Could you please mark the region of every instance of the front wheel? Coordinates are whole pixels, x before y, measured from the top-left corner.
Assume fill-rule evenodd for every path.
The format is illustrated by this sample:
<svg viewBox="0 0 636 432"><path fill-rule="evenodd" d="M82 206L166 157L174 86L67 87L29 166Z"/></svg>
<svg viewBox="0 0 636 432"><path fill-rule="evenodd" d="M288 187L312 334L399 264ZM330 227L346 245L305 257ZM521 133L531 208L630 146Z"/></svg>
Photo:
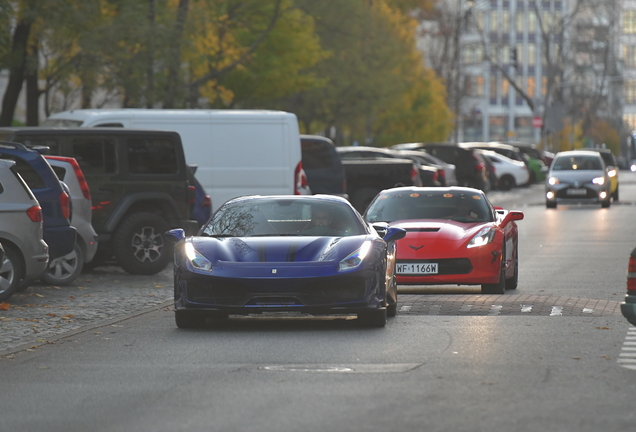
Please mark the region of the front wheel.
<svg viewBox="0 0 636 432"><path fill-rule="evenodd" d="M512 290L517 288L518 284L518 250L518 246L515 246L514 271L513 277L509 279L506 279L505 286L506 290Z"/></svg>
<svg viewBox="0 0 636 432"><path fill-rule="evenodd" d="M387 320L387 308L371 310L357 313L358 319L364 327L381 328L386 326Z"/></svg>
<svg viewBox="0 0 636 432"><path fill-rule="evenodd" d="M515 182L513 178L510 176L505 175L501 177L498 182L499 188L502 190L507 191L511 189L515 186Z"/></svg>
<svg viewBox="0 0 636 432"><path fill-rule="evenodd" d="M482 284L481 289L482 293L487 294L504 294L506 289L505 268L505 251L502 250L502 255L501 259L500 272L499 282L490 284Z"/></svg>
<svg viewBox="0 0 636 432"><path fill-rule="evenodd" d="M618 202L619 200L619 190L618 186L616 190L612 195L612 199L614 202Z"/></svg>
<svg viewBox="0 0 636 432"><path fill-rule="evenodd" d="M5 249L5 255L0 267L0 301L8 300L17 290L23 274L23 267L19 256L12 248L7 246Z"/></svg>
<svg viewBox="0 0 636 432"><path fill-rule="evenodd" d="M47 268L40 278L43 282L53 285L67 285L73 282L79 275L83 267L84 260L83 253L80 246L76 243L73 249L73 251L68 254L50 261Z"/></svg>
<svg viewBox="0 0 636 432"><path fill-rule="evenodd" d="M149 275L158 273L165 268L171 259L172 250L165 239L164 234L169 228L168 223L161 217L153 213L144 212L132 214L124 219L115 232L113 243L114 254L118 264L126 271L131 274Z"/></svg>

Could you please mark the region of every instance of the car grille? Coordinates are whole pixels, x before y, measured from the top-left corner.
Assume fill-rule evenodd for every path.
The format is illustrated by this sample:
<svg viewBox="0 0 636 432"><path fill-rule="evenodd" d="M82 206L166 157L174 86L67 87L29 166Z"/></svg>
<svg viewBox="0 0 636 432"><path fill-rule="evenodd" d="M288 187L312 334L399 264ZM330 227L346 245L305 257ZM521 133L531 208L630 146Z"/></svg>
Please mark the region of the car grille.
<svg viewBox="0 0 636 432"><path fill-rule="evenodd" d="M262 305L278 304L283 305L304 305L325 304L360 300L365 298L367 294L367 281L361 278L315 279L306 279L262 281L254 282L253 286L234 279L225 280L219 278L209 281L201 281L191 280L186 283L186 297L191 302L229 306Z"/></svg>
<svg viewBox="0 0 636 432"><path fill-rule="evenodd" d="M397 263L438 263L438 271L437 275L466 274L470 273L473 268L471 263L468 258L457 258L455 259L441 259L437 260L433 259L425 260L398 260Z"/></svg>

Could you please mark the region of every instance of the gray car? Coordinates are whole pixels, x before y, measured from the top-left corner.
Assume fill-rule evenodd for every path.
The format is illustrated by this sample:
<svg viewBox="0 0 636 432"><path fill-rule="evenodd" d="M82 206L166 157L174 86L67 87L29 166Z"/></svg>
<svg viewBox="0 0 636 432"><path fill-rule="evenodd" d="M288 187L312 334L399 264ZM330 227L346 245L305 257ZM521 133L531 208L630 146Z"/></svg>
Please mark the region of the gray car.
<svg viewBox="0 0 636 432"><path fill-rule="evenodd" d="M546 208L556 208L557 204L576 203L600 203L603 208L610 207L611 199L611 182L602 157L597 152L581 151L574 151L558 152L552 163L546 181Z"/></svg>
<svg viewBox="0 0 636 432"><path fill-rule="evenodd" d="M98 246L96 233L91 223L92 215L90 190L79 165L74 157L45 156L46 161L50 164L60 180L66 184L69 190L72 204L72 210L71 225L75 227L77 234L75 248L68 254L50 261L47 268L40 278L44 282L55 285L66 285L73 282L80 273L84 264L90 262L95 255Z"/></svg>
<svg viewBox="0 0 636 432"><path fill-rule="evenodd" d="M49 260L48 246L42 239L43 232L42 213L41 207L31 191L15 169L15 162L6 160L0 159L0 240L5 252L0 269L0 301L4 301L13 295L19 287L38 277L46 268Z"/></svg>

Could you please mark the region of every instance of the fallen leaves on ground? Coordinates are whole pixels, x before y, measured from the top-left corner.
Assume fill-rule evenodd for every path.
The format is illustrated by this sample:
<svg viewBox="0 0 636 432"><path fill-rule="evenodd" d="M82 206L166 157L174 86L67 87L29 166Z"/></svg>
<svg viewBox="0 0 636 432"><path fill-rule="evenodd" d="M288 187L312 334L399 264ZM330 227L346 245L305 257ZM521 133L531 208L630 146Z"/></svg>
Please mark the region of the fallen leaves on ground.
<svg viewBox="0 0 636 432"><path fill-rule="evenodd" d="M0 310L5 310L5 311L9 309L10 308L10 304L5 302L1 302L0 305Z"/></svg>

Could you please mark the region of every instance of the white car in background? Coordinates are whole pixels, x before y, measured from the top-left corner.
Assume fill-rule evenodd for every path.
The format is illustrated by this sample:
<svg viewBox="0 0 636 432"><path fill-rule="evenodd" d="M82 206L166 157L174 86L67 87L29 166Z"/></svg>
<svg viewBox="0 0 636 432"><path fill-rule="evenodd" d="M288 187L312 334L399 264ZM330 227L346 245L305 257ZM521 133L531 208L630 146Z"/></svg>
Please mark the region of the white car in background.
<svg viewBox="0 0 636 432"><path fill-rule="evenodd" d="M526 166L523 162L511 159L496 152L488 150L476 150L481 154L489 158L495 169L495 173L497 177L499 190L509 190L516 186L529 184L530 174Z"/></svg>
<svg viewBox="0 0 636 432"><path fill-rule="evenodd" d="M64 256L51 260L47 268L40 277L42 281L54 285L66 285L73 282L80 273L84 264L92 260L97 250L97 235L91 223L92 215L92 206L90 190L79 165L75 158L70 157L52 156L45 155L45 159L52 167L59 179L66 184L70 192L72 207L71 225L75 227L77 233L75 246L72 252Z"/></svg>

